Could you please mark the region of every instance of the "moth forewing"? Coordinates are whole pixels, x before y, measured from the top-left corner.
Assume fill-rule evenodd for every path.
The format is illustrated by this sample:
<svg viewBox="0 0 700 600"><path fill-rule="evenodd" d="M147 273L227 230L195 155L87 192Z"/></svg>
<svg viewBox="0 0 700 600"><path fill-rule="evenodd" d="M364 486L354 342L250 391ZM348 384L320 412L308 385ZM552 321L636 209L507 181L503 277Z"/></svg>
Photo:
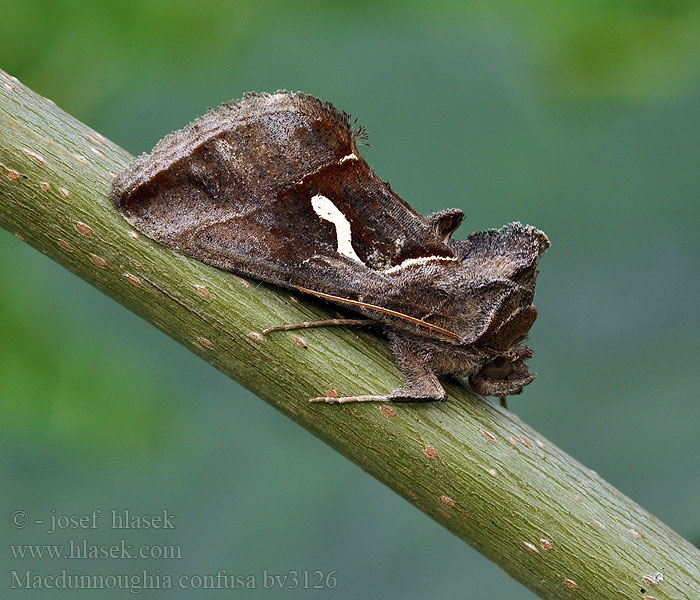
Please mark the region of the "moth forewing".
<svg viewBox="0 0 700 600"><path fill-rule="evenodd" d="M305 293L361 313L367 318L325 321L319 324L379 324L405 376L405 385L386 396L373 394L322 400L335 402L376 400L429 401L446 399L439 375L466 375L477 392L501 396L519 393L532 379L525 362L533 353L520 343L537 315L532 306L537 260L549 243L543 232L516 222L497 230L478 232L461 241L450 239L465 215L460 209L447 209L426 218L416 212L367 166L356 145L364 130L352 128L348 115L309 95L279 91L273 94L247 94L240 100L223 105L163 139L150 154L140 156L115 179L111 194L114 205L136 229L178 252L214 266Z"/></svg>

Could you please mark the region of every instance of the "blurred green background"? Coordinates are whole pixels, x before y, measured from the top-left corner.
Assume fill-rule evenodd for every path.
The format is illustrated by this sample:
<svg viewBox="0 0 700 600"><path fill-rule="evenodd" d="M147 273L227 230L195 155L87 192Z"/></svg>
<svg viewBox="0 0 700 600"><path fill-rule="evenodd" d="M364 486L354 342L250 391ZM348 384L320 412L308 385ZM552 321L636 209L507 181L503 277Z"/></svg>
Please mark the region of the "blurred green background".
<svg viewBox="0 0 700 600"><path fill-rule="evenodd" d="M521 219L548 233L553 245L542 260L536 302L541 316L530 335L539 379L509 405L526 421L693 542L700 543L700 356L698 350L700 194L700 5L693 1L578 2L473 1L293 2L282 0L93 2L1 0L0 67L135 154L150 150L159 138L213 106L249 91L302 90L332 101L369 128L374 146L362 150L370 165L421 213L458 206L468 213L463 233ZM162 334L5 231L0 231L0 424L2 597L73 598L76 592L11 590L9 571L89 573L216 574L256 575L257 590L143 591L146 598L288 597L341 598L528 598L535 597L478 554L328 447ZM114 509L146 514L169 510L177 527L168 531L64 531L49 535L43 528L12 529L8 515L22 509L33 519ZM68 539L108 545L124 538L128 544L178 544L182 560L84 561L14 558L8 545L66 543ZM273 573L337 571L334 590L262 590L262 570ZM89 598L127 597L128 592L82 591Z"/></svg>

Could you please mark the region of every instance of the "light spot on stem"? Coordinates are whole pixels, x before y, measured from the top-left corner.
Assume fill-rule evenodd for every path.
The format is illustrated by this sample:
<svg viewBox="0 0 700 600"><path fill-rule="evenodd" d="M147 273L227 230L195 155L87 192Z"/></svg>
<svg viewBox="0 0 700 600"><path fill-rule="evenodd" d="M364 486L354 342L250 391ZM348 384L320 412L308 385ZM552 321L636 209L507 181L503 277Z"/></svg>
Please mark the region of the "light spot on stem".
<svg viewBox="0 0 700 600"><path fill-rule="evenodd" d="M423 449L424 454L429 458L432 459L436 459L439 457L438 453L436 449L430 446L425 446Z"/></svg>
<svg viewBox="0 0 700 600"><path fill-rule="evenodd" d="M82 235L87 236L88 236L92 235L93 231L91 227L90 227L86 224L82 222L78 221L75 225L76 230Z"/></svg>
<svg viewBox="0 0 700 600"><path fill-rule="evenodd" d="M198 337L197 340L201 345L209 349L213 349L214 347L211 341L210 341L206 338L202 337Z"/></svg>
<svg viewBox="0 0 700 600"><path fill-rule="evenodd" d="M92 262L97 266L101 268L105 267L107 263L104 259L94 254L90 254L89 257Z"/></svg>
<svg viewBox="0 0 700 600"><path fill-rule="evenodd" d="M580 588L579 587L575 581L571 579L566 578L565 580L564 578L564 584L569 588L573 590L577 590Z"/></svg>
<svg viewBox="0 0 700 600"><path fill-rule="evenodd" d="M494 442L496 442L496 438L493 434L486 430L482 430L481 432L484 437L488 440Z"/></svg>
<svg viewBox="0 0 700 600"><path fill-rule="evenodd" d="M142 287L142 282L139 278L134 275L130 273L124 273L125 277L129 280L129 282L138 287Z"/></svg>
<svg viewBox="0 0 700 600"><path fill-rule="evenodd" d="M453 509L456 505L455 501L451 498L450 497L445 495L441 495L439 498L440 502L447 506Z"/></svg>
<svg viewBox="0 0 700 600"><path fill-rule="evenodd" d="M41 165L45 165L46 163L45 159L38 154L30 150L26 149L22 149L28 157L35 161L37 163Z"/></svg>

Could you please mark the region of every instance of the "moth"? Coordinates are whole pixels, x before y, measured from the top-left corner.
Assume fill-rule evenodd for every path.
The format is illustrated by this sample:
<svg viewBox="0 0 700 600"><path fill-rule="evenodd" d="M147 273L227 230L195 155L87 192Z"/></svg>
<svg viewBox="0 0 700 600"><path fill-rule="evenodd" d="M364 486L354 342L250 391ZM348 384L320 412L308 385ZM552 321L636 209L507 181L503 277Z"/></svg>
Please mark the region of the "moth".
<svg viewBox="0 0 700 600"><path fill-rule="evenodd" d="M224 104L161 140L150 154L143 154L115 178L110 196L115 206L135 229L179 253L220 268L308 294L358 313L363 317L272 327L264 332L318 325L375 325L382 329L406 380L402 386L389 394L311 399L329 402L366 401L418 402L446 400L439 376L465 376L476 393L503 397L518 393L535 378L525 363L534 353L523 343L538 314L533 304L538 258L550 244L544 232L516 221L498 229L476 232L459 241L451 238L465 216L461 209L446 209L425 218L414 210L371 170L357 148L365 136L364 128L354 128L348 114L307 94L279 91L273 94L249 92L241 100Z"/></svg>

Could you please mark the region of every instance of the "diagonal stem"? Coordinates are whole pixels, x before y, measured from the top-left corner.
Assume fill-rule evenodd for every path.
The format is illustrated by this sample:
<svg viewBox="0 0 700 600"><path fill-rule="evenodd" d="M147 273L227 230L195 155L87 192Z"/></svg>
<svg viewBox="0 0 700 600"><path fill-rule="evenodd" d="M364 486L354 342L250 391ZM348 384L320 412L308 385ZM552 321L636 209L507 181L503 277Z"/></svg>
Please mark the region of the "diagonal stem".
<svg viewBox="0 0 700 600"><path fill-rule="evenodd" d="M378 405L371 403L335 406L308 403L308 397L388 393L401 379L387 347L368 332L355 333L341 328L309 329L305 339L287 332L265 338L257 332L274 325L326 319L330 316L310 301L293 298L287 292L256 284L172 253L132 230L112 206L107 196L113 175L132 159L128 153L78 121L0 70L0 225L160 328L338 450L503 568L506 572L546 599L639 600L642 586L650 598L700 599L700 551L599 477L502 408L473 396L460 386L450 385L447 403ZM663 581L653 584L654 573L663 572Z"/></svg>

